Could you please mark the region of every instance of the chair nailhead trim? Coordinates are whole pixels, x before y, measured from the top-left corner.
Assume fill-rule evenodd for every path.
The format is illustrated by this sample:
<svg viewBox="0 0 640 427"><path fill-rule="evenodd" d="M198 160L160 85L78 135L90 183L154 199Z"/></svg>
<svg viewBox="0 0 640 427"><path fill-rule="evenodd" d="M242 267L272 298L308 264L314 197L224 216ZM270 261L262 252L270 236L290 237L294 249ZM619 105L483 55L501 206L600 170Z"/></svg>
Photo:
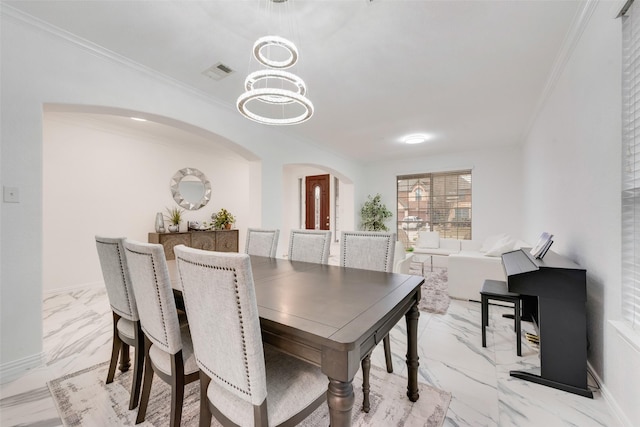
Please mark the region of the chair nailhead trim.
<svg viewBox="0 0 640 427"><path fill-rule="evenodd" d="M230 271L233 272L234 278L234 283L236 298L236 302L240 326L240 332L242 341L243 359L245 367L246 385L246 390L218 375L212 369L208 367L207 368L208 373L227 385L244 394L252 397L247 352L242 313L236 269L232 267L219 266L207 264L200 262L195 262L178 256L176 259L186 263L200 267L218 270ZM186 289L183 282L183 294ZM199 360L196 354L196 359ZM206 367L203 363L202 366Z"/></svg>
<svg viewBox="0 0 640 427"><path fill-rule="evenodd" d="M120 271L123 284L124 282L124 287L125 295L129 309L129 313L122 313L121 310L116 309L115 311L122 316L126 318L133 318L133 305L131 299L129 295L129 288L126 277L125 271L122 260L124 255L120 251L120 244L113 242L106 242L95 239L99 243L105 245L115 246L117 251L118 259L120 266Z"/></svg>
<svg viewBox="0 0 640 427"><path fill-rule="evenodd" d="M151 334L150 334L145 330L144 332L148 335L154 337L158 341L162 343L168 350L168 342L167 329L165 321L165 316L161 298L160 297L159 289L155 264L155 260L152 254L143 252L135 251L128 249L126 249L130 252L139 255L143 255L150 258L152 268L153 272L155 289L159 307L160 307L163 331L164 333L164 340L157 339Z"/></svg>
<svg viewBox="0 0 640 427"><path fill-rule="evenodd" d="M322 238L322 244L323 242L322 248L320 254L320 258L315 262L322 263L323 261L323 255L327 249L327 243L331 240L324 238L326 237L322 234L309 232L304 230L299 230L292 233L291 240L291 247L290 254L293 254L297 239L295 238L297 235L301 236L305 235L310 236L316 236ZM292 258L290 255L290 259Z"/></svg>
<svg viewBox="0 0 640 427"><path fill-rule="evenodd" d="M123 264L123 260L124 254L122 254L120 250L121 249L120 244L116 245L118 256L120 267L120 271L122 278L122 280L125 285L124 287L127 301L131 315L132 315L134 311L132 301L129 295L129 288L130 284L127 283L127 278L125 273L125 269Z"/></svg>
<svg viewBox="0 0 640 427"><path fill-rule="evenodd" d="M354 232L352 233L348 233L344 232L343 238L345 239L349 236L359 236L379 238L383 238L387 240L387 250L385 254L385 267L384 271L387 272L389 265L389 260L388 255L390 252L391 239L389 235L384 235L376 236L371 234ZM340 244L344 245L344 250L342 262L342 265L346 265L347 255L347 246L345 241Z"/></svg>
<svg viewBox="0 0 640 427"><path fill-rule="evenodd" d="M217 379L226 384L230 387L248 396L251 396L251 393L231 383L217 374L207 366L198 358L196 356L196 360L200 363L199 364L206 368L206 372L207 371L209 376L217 378Z"/></svg>

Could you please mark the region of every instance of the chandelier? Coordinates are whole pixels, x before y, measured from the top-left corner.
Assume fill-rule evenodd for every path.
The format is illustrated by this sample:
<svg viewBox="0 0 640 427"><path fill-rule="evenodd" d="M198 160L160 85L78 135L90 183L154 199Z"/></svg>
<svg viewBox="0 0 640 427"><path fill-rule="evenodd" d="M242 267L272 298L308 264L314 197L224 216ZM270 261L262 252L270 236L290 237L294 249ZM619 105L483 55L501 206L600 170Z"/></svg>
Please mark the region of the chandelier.
<svg viewBox="0 0 640 427"><path fill-rule="evenodd" d="M295 74L283 70L291 68L297 63L299 55L295 44L286 38L278 36L265 36L258 39L253 46L253 57L263 68L248 74L244 83L245 92L238 97L237 104L238 111L250 120L269 125L291 125L304 122L312 116L314 108L310 100L306 97L307 89L303 80ZM283 0L272 0L277 3Z"/></svg>

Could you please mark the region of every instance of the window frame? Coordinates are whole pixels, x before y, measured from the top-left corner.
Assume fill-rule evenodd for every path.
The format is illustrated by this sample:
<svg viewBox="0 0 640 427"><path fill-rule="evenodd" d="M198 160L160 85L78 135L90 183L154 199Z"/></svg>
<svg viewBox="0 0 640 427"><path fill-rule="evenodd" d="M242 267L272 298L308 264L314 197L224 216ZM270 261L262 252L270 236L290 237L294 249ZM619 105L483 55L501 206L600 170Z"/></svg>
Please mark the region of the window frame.
<svg viewBox="0 0 640 427"><path fill-rule="evenodd" d="M472 233L472 169L459 170L401 175L396 176L397 204L396 214L398 234L407 233L408 244L412 247L417 238L417 231L438 231L441 238L471 239ZM405 221L409 217L418 217L422 221ZM467 212L468 218L458 214L463 211ZM419 191L420 197L416 197Z"/></svg>
<svg viewBox="0 0 640 427"><path fill-rule="evenodd" d="M621 14L622 22L622 111L621 197L621 316L624 322L633 330L640 333L640 86L640 10L638 5L628 2Z"/></svg>

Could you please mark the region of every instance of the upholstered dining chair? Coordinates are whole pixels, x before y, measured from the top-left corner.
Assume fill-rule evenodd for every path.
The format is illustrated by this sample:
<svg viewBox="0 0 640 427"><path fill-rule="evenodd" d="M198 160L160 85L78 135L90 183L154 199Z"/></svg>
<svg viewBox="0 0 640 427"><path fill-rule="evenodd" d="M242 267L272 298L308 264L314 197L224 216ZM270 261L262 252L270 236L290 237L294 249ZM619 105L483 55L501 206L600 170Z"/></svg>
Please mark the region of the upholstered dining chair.
<svg viewBox="0 0 640 427"><path fill-rule="evenodd" d="M329 256L331 240L331 231L327 230L309 230L301 229L299 230L291 230L289 246L288 258L293 261L299 261L323 264L327 264Z"/></svg>
<svg viewBox="0 0 640 427"><path fill-rule="evenodd" d="M180 426L185 385L199 379L198 368L193 354L193 350L188 324L181 327L175 302L167 265L162 245L136 242L127 239L124 243L126 257L136 300L145 302L137 305L141 324L145 339L145 368L142 392L136 420L136 424L144 421L149 400L154 373L165 382L172 386L170 426L175 427Z"/></svg>
<svg viewBox="0 0 640 427"><path fill-rule="evenodd" d="M144 336L141 328L135 299L130 278L123 245L125 238L114 238L95 236L96 245L100 264L109 302L112 310L113 324L112 352L106 382L108 384L113 383L118 359L120 355L120 370L125 371L129 369L130 363L130 347L134 347L134 367L129 406L130 410L135 408L138 404L142 379L144 360Z"/></svg>
<svg viewBox="0 0 640 427"><path fill-rule="evenodd" d="M393 270L396 239L396 233L391 233L360 231L342 231L340 245L340 265L346 267L389 272ZM370 405L369 396L370 386L369 382L370 368L370 353L362 360L363 380L363 410L369 413ZM389 373L393 372L390 344L390 340L388 334L383 338L386 366Z"/></svg>
<svg viewBox="0 0 640 427"><path fill-rule="evenodd" d="M266 229L248 228L245 249L246 254L266 257L275 258L278 243L279 229Z"/></svg>
<svg viewBox="0 0 640 427"><path fill-rule="evenodd" d="M250 261L250 257L246 254L211 252L178 245L174 248L187 314L191 327L195 354L200 371L200 427L210 426L212 414L222 426L232 425L239 426L297 425L320 405L326 402L328 379L317 367L278 351L262 341L256 297Z"/></svg>

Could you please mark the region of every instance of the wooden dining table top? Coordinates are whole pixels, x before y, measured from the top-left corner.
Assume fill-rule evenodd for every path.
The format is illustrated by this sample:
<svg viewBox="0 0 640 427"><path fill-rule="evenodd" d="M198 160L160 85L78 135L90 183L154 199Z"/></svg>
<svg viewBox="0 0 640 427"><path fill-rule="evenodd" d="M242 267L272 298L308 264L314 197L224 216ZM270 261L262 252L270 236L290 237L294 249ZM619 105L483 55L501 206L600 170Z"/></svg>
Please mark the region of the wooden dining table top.
<svg viewBox="0 0 640 427"><path fill-rule="evenodd" d="M257 303L261 322L278 324L282 330L290 329L291 334L314 336L314 342L337 348L354 348L372 326L380 321L409 294L423 283L424 278L419 276L374 271L294 261L283 259L251 256L251 263L255 286ZM168 261L173 288L181 292L175 261Z"/></svg>

